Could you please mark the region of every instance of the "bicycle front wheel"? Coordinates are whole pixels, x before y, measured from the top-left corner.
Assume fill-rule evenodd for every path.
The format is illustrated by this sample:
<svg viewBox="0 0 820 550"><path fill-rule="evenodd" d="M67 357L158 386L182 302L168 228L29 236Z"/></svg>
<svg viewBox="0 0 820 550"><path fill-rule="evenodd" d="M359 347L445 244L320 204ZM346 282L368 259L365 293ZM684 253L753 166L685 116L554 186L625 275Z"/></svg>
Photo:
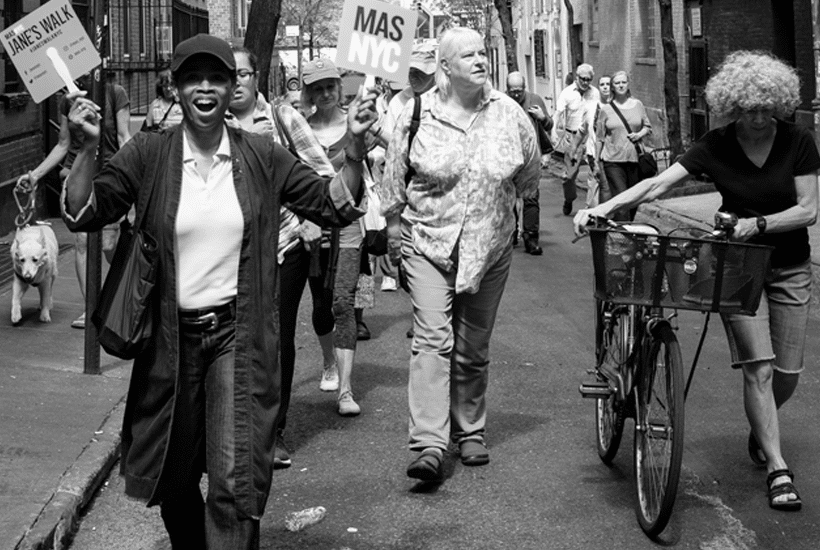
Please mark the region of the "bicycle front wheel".
<svg viewBox="0 0 820 550"><path fill-rule="evenodd" d="M629 356L629 334L631 318L627 308L616 306L613 310L611 304L596 300L596 335L597 363L598 368L608 368L615 372L626 368ZM616 394L612 392L609 396L597 398L595 402L595 418L597 450L600 458L607 465L611 464L618 451L623 432L625 413L625 403L621 402Z"/></svg>
<svg viewBox="0 0 820 550"><path fill-rule="evenodd" d="M648 354L640 367L636 391L636 412L634 446L634 464L636 479L637 505L636 512L640 526L647 535L653 538L662 532L670 519L676 496L682 458L684 430L684 403L683 366L679 343L669 325L659 327Z"/></svg>

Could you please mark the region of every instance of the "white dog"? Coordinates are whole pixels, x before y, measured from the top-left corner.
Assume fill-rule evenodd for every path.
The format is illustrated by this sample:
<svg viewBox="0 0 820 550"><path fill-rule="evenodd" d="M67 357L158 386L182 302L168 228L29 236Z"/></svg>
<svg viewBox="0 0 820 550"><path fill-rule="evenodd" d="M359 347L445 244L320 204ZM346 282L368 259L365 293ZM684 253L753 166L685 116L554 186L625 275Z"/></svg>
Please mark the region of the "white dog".
<svg viewBox="0 0 820 550"><path fill-rule="evenodd" d="M41 322L51 322L50 311L53 307L52 292L53 284L57 277L58 243L54 231L47 225L34 225L18 229L11 247L11 252L15 276L13 282L13 292L11 318L13 324L19 323L22 317L21 310L21 299L30 286L35 286L39 288L40 300L40 314L39 318Z"/></svg>

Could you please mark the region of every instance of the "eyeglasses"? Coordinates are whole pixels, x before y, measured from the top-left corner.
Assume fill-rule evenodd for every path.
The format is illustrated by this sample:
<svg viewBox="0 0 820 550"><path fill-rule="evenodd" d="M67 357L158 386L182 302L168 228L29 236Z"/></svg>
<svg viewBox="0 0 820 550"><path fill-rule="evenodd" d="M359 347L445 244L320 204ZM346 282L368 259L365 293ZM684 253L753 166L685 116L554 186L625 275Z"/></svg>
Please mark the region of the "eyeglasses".
<svg viewBox="0 0 820 550"><path fill-rule="evenodd" d="M593 78L591 77L587 77L577 76L578 80L582 82L588 82L586 83L592 82Z"/></svg>
<svg viewBox="0 0 820 550"><path fill-rule="evenodd" d="M240 70L235 73L238 80L248 80L250 77L255 75L256 73L255 71L241 70Z"/></svg>

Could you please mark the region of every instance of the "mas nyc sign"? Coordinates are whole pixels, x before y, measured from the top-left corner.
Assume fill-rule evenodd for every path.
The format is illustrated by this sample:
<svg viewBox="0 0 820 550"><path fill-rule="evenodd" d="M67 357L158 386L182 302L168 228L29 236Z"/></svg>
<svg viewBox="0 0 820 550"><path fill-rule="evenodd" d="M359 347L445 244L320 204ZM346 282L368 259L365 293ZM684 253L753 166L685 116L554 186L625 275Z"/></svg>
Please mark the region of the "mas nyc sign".
<svg viewBox="0 0 820 550"><path fill-rule="evenodd" d="M406 82L416 25L417 13L379 0L347 0L344 5L340 26L340 30L335 62L337 66L401 83Z"/></svg>

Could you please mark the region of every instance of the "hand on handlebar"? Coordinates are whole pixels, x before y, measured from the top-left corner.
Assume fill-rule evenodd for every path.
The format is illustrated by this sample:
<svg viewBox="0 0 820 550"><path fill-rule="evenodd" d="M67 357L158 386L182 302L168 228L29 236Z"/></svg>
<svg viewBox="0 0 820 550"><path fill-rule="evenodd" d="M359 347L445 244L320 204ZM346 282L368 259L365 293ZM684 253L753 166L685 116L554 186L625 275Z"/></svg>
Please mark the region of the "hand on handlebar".
<svg viewBox="0 0 820 550"><path fill-rule="evenodd" d="M587 227L591 225L599 225L603 223L607 220L606 216L599 214L596 207L591 209L582 209L577 212L573 220L574 230L575 233L578 238L582 237L587 234Z"/></svg>

